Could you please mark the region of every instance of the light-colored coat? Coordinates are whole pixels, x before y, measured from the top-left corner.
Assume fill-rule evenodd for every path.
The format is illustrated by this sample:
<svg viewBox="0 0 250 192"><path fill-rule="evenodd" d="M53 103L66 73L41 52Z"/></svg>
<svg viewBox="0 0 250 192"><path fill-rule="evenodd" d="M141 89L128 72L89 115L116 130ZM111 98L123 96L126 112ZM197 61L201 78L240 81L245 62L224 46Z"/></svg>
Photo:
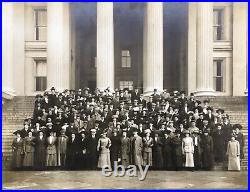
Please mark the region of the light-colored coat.
<svg viewBox="0 0 250 192"><path fill-rule="evenodd" d="M228 144L227 148L228 162L228 170L235 170L240 171L240 146L238 141L236 140L234 141L229 141Z"/></svg>
<svg viewBox="0 0 250 192"><path fill-rule="evenodd" d="M143 146L142 139L140 136L135 136L137 137L132 137L130 141L131 157L131 164L135 165L139 165L138 166L143 164L142 153Z"/></svg>
<svg viewBox="0 0 250 192"><path fill-rule="evenodd" d="M182 152L185 156L185 167L194 167L194 157L193 159L194 150L193 139L190 137L185 137L184 139L183 137L182 144Z"/></svg>

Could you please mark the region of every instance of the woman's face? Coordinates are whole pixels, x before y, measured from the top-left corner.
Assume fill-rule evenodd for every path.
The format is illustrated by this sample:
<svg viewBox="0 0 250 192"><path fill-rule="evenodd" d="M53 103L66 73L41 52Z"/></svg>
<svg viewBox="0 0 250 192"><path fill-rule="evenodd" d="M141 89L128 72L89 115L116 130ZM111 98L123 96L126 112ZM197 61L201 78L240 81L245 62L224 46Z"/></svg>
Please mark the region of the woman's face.
<svg viewBox="0 0 250 192"><path fill-rule="evenodd" d="M189 134L187 133L184 135L187 137L189 137Z"/></svg>
<svg viewBox="0 0 250 192"><path fill-rule="evenodd" d="M43 136L43 132L39 132L39 136L43 137L41 136Z"/></svg>
<svg viewBox="0 0 250 192"><path fill-rule="evenodd" d="M32 132L29 132L28 135L30 137L32 137Z"/></svg>
<svg viewBox="0 0 250 192"><path fill-rule="evenodd" d="M235 140L235 137L233 135L231 139L234 140Z"/></svg>
<svg viewBox="0 0 250 192"><path fill-rule="evenodd" d="M84 140L85 137L85 134L83 133L82 132L81 136Z"/></svg>

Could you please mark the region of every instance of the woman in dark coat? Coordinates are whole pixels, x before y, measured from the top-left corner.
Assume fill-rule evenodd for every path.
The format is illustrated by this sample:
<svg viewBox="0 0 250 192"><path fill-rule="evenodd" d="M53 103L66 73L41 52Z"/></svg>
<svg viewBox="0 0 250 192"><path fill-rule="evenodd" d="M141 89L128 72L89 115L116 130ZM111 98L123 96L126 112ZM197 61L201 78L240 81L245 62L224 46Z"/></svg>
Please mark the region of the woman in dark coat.
<svg viewBox="0 0 250 192"><path fill-rule="evenodd" d="M214 148L213 141L212 137L208 135L208 131L206 131L205 130L204 135L201 142L202 150L203 151L202 154L202 160L203 158L202 164L204 169L207 170L211 170L213 168L214 162L214 154L213 156L214 150L213 150Z"/></svg>
<svg viewBox="0 0 250 192"><path fill-rule="evenodd" d="M77 162L78 158L79 148L79 141L77 137L76 138L76 134L77 133L73 132L72 131L70 139L68 140L67 147L66 164L68 168L68 169L73 170L74 170L77 168L77 164L80 162Z"/></svg>
<svg viewBox="0 0 250 192"><path fill-rule="evenodd" d="M111 165L113 169L114 163L114 161L118 162L118 158L120 158L120 157L121 141L119 136L117 134L117 130L114 130L113 135L110 139L112 144L110 148L110 153Z"/></svg>
<svg viewBox="0 0 250 192"><path fill-rule="evenodd" d="M13 169L17 170L22 168L22 163L24 151L23 150L24 141L23 140L21 137L21 135L20 131L17 131L13 133L17 136L16 137L13 141L12 146L13 160L12 165Z"/></svg>
<svg viewBox="0 0 250 192"><path fill-rule="evenodd" d="M173 158L172 158L175 170L179 170L182 169L183 165L183 161L182 148L182 141L181 132L180 130L176 130L175 133L176 135L173 137L172 138L173 153L171 154L173 154Z"/></svg>
<svg viewBox="0 0 250 192"><path fill-rule="evenodd" d="M222 125L220 124L215 125L217 126L217 127L212 136L213 137L214 147L214 153L215 161L219 163L223 162L225 157L226 152L225 145L226 140L224 132L222 130Z"/></svg>
<svg viewBox="0 0 250 192"><path fill-rule="evenodd" d="M86 136L84 131L82 131L81 133L80 131L81 137L79 141L79 168L82 169L86 169L87 167L87 149Z"/></svg>
<svg viewBox="0 0 250 192"><path fill-rule="evenodd" d="M43 170L45 169L46 153L46 137L45 137L43 132L39 130L38 135L35 141L35 168L38 170Z"/></svg>
<svg viewBox="0 0 250 192"><path fill-rule="evenodd" d="M121 146L121 161L122 165L126 167L129 166L130 161L129 163L130 144L130 140L127 136L127 134L126 130L124 130L122 131Z"/></svg>
<svg viewBox="0 0 250 192"><path fill-rule="evenodd" d="M163 145L161 137L160 138L159 133L160 132L156 131L153 139L153 168L156 169L162 169L163 167L163 160L162 149Z"/></svg>
<svg viewBox="0 0 250 192"><path fill-rule="evenodd" d="M193 138L194 152L194 165L196 170L200 169L201 167L202 162L201 158L202 160L201 156L202 152L201 143L200 131L198 130L194 130L192 137Z"/></svg>
<svg viewBox="0 0 250 192"><path fill-rule="evenodd" d="M24 142L24 154L23 167L32 168L34 167L34 158L35 146L34 148L35 144L35 139L32 135L32 133L30 130L28 133L28 137L25 137Z"/></svg>
<svg viewBox="0 0 250 192"><path fill-rule="evenodd" d="M240 130L242 129L242 126L240 124L236 124L232 127L235 129L235 139L239 142L240 148L240 159L243 159L244 158L244 154L243 150L244 146L244 137Z"/></svg>
<svg viewBox="0 0 250 192"><path fill-rule="evenodd" d="M164 165L164 169L168 170L172 170L173 168L173 163L172 158L173 160L172 151L172 139L170 135L170 132L172 131L167 130L164 132L163 145L163 155Z"/></svg>

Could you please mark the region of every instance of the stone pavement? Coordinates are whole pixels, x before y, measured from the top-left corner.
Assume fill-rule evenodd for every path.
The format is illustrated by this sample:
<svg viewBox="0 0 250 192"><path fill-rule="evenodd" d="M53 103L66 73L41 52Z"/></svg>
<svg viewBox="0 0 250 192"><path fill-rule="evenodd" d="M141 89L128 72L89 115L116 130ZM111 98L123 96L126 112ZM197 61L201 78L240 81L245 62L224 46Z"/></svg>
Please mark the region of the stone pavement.
<svg viewBox="0 0 250 192"><path fill-rule="evenodd" d="M122 177L117 177L113 176L107 177L101 175L101 171L3 171L3 189L247 189L247 179L248 175L246 171L242 172L212 171L197 171L193 172L183 171L149 171L144 181L139 181L137 177L130 177L126 176Z"/></svg>

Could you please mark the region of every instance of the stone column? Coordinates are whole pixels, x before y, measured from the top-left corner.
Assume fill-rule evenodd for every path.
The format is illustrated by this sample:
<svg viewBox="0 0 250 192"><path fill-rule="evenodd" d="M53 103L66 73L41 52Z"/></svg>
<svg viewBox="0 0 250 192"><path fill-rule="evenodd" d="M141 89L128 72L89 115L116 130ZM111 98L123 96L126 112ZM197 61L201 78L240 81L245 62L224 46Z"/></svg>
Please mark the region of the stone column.
<svg viewBox="0 0 250 192"><path fill-rule="evenodd" d="M144 20L144 31L143 54L143 83L144 93L147 94L151 93L156 88L160 92L163 88L163 2L154 2L152 3L146 3L145 15Z"/></svg>
<svg viewBox="0 0 250 192"><path fill-rule="evenodd" d="M232 68L233 74L232 72L233 80L233 96L244 96L248 95L247 85L247 79L248 73L247 75L248 63L248 3L246 2L234 2L233 5L233 60L233 70Z"/></svg>
<svg viewBox="0 0 250 192"><path fill-rule="evenodd" d="M198 96L212 96L214 95L213 84L213 3L207 2L203 2L201 3L197 3L197 51L196 49L197 55L197 72L196 76L197 76L196 82L197 86L195 93Z"/></svg>
<svg viewBox="0 0 250 192"><path fill-rule="evenodd" d="M108 86L112 90L114 90L114 34L113 13L113 3L111 2L98 2L97 5L97 87L101 90L105 90Z"/></svg>
<svg viewBox="0 0 250 192"><path fill-rule="evenodd" d="M13 21L14 19L14 3L12 3L8 2L8 3L4 2L2 5L2 56L3 54L2 63L2 89L3 97L7 99L11 99L15 94L14 87L14 78L13 73L14 75L14 70L13 65L14 65L13 61L14 55L14 48L13 44L14 42L13 40L14 36L13 37L14 31Z"/></svg>
<svg viewBox="0 0 250 192"><path fill-rule="evenodd" d="M70 43L69 10L69 4L67 3L53 2L49 2L47 8L47 88L50 89L53 85L57 90L61 91L65 89L70 89L70 62L71 64L70 55Z"/></svg>

